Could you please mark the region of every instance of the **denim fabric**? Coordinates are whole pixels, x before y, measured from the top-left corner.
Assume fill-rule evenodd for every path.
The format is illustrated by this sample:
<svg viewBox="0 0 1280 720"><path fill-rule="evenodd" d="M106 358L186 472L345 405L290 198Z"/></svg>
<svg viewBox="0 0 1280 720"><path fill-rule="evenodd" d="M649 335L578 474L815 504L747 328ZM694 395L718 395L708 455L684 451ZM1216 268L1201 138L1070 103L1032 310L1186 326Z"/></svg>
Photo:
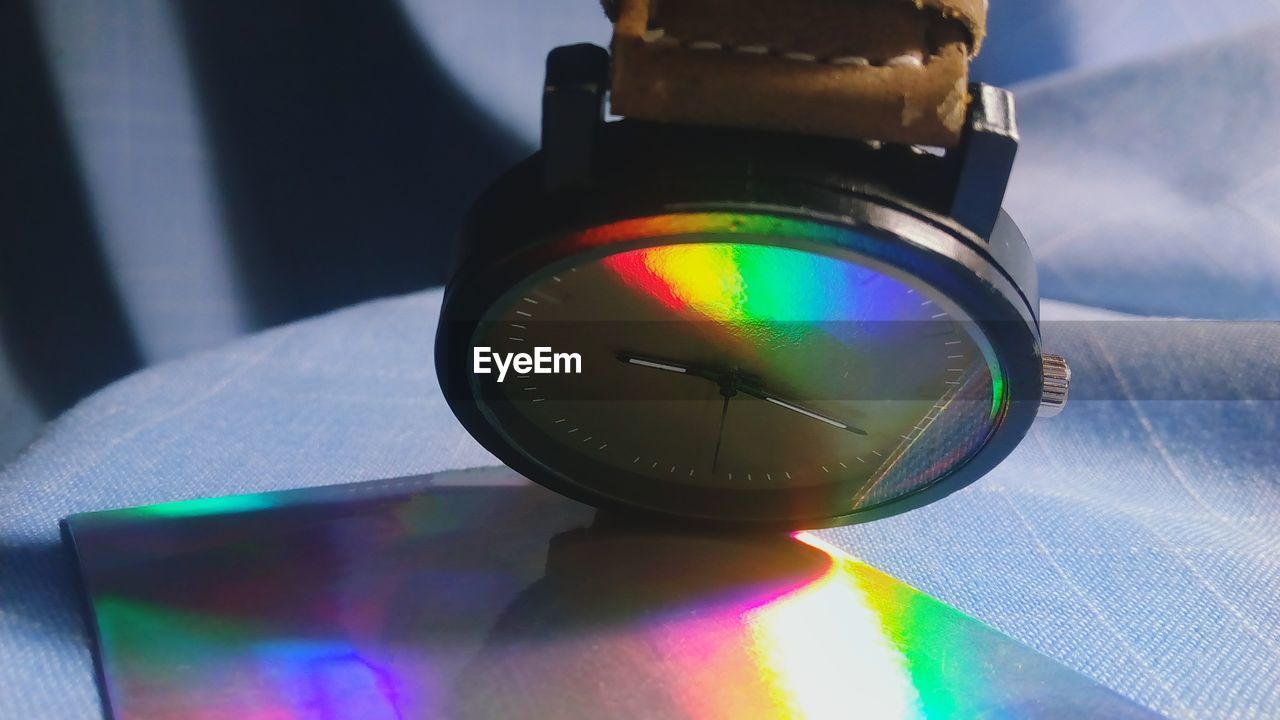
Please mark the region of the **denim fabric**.
<svg viewBox="0 0 1280 720"><path fill-rule="evenodd" d="M1058 419L1038 423L1022 446L991 475L939 504L876 523L831 531L826 536L864 559L1170 717L1280 717L1280 450L1280 402L1260 398L1251 374L1273 372L1277 347L1246 338L1190 354L1179 339L1110 333L1105 344L1049 324L1045 346L1070 357L1081 388L1104 382L1112 391L1081 394ZM270 331L141 372L94 395L62 417L0 475L0 718L87 717L100 712L69 553L60 545L57 521L75 511L396 476L493 462L461 429L441 400L432 367L432 335L440 294L430 292L367 304ZM1020 91L1023 145L1008 204L1040 255L1046 297L1073 302L1045 302L1045 319L1170 315L1216 318L1275 318L1280 312L1280 55L1274 26L1132 63L1034 81ZM1164 399L1150 388L1163 383L1179 388L1218 387L1210 400Z"/></svg>

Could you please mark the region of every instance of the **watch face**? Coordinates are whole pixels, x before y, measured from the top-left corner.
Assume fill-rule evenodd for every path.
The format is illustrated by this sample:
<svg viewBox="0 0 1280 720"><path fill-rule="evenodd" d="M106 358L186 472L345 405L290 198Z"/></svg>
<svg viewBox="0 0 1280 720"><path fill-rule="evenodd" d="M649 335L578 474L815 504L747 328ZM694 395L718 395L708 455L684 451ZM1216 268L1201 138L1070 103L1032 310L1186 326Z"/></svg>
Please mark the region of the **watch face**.
<svg viewBox="0 0 1280 720"><path fill-rule="evenodd" d="M493 305L474 336L472 382L487 420L519 451L566 482L622 503L680 515L742 514L761 519L828 517L871 508L927 487L979 451L1000 421L1005 400L998 362L975 322L944 295L909 274L812 236L812 224L752 220L743 216L686 216L664 237L660 218L616 224L594 236L626 249L602 256L598 248L528 279ZM616 240L630 234L645 237L643 248Z"/></svg>

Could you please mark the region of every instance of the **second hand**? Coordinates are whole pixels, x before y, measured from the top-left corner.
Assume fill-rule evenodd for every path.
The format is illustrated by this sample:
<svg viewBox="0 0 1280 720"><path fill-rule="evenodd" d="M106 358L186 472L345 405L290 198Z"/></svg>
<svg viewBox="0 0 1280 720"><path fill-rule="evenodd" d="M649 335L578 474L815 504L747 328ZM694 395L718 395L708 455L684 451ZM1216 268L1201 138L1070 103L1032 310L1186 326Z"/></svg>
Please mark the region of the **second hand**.
<svg viewBox="0 0 1280 720"><path fill-rule="evenodd" d="M723 402L718 434L713 460L712 472L716 472L718 465L718 460L721 449L729 404L730 399L738 393L731 385L727 385L721 382L720 391L723 397Z"/></svg>

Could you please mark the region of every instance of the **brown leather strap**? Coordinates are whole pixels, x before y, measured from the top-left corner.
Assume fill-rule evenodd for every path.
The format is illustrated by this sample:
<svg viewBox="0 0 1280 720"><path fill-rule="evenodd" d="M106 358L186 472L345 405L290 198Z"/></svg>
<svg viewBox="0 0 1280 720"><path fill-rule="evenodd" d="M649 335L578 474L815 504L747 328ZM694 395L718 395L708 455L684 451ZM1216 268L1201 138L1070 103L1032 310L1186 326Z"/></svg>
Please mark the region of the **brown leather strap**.
<svg viewBox="0 0 1280 720"><path fill-rule="evenodd" d="M894 142L948 146L957 142L969 100L967 91L969 62L985 33L986 0L619 0L605 5L614 21L611 106L615 114L659 121L741 127Z"/></svg>

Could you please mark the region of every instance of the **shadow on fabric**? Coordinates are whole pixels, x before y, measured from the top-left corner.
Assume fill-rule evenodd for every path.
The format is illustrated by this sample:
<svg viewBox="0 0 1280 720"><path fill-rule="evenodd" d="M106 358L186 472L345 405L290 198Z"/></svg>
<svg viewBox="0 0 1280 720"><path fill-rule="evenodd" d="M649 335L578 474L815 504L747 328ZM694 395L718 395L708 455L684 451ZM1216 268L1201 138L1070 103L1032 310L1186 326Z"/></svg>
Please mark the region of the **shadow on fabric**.
<svg viewBox="0 0 1280 720"><path fill-rule="evenodd" d="M5 222L0 237L0 362L11 366L22 396L30 398L40 416L52 418L95 389L140 367L141 359L104 261L84 184L54 90L49 65L41 49L32 5L26 1L0 5L0 95L16 102L0 113L0 185L0 216ZM18 447L39 428L15 428L0 423L0 447ZM1 392L0 403L19 402L10 392Z"/></svg>
<svg viewBox="0 0 1280 720"><path fill-rule="evenodd" d="M1068 39L1073 31L1073 19L1079 12L1078 8L1073 12L1065 0L1040 0L1036 2L994 2L990 4L988 19L988 38L972 69L974 79L984 82L1004 86L1041 77L1072 67L1075 63Z"/></svg>
<svg viewBox="0 0 1280 720"><path fill-rule="evenodd" d="M449 273L454 235L472 197L527 149L473 108L436 64L393 0L250 5L199 0L175 7L215 170L216 205L223 212L235 281L249 311L249 331L371 299L442 284ZM0 11L3 95L20 100L0 116L0 149L4 154L0 215L7 221L0 242L0 388L1 418L22 417L24 428L0 428L0 448L20 448L38 431L41 421L56 416L92 391L145 365L138 339L142 336L119 299L120 268L113 268L92 206L95 192L73 144L63 105L32 2L16 2ZM140 65L118 80L145 84L148 69Z"/></svg>
<svg viewBox="0 0 1280 720"><path fill-rule="evenodd" d="M299 5L245 4L199 0L181 5L180 18L213 151L221 202L256 323L269 326L376 296L397 294L445 282L450 267L453 239L468 203L487 183L520 155L522 147L474 109L435 65L394 2L383 0L353 4L327 0Z"/></svg>

